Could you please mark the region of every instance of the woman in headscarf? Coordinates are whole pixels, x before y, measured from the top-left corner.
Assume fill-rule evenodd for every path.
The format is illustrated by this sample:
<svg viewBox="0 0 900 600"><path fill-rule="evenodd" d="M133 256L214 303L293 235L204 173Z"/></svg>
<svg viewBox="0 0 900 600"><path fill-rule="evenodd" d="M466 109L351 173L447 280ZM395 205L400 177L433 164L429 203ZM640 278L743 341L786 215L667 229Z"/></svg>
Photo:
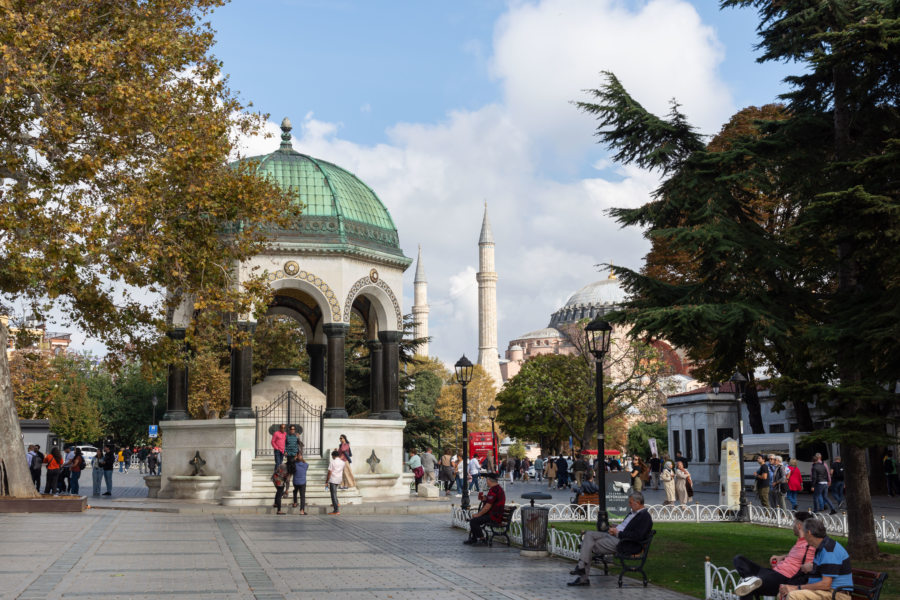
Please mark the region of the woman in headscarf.
<svg viewBox="0 0 900 600"><path fill-rule="evenodd" d="M666 499L663 505L674 505L676 500L676 489L674 467L672 461L666 461L664 467L664 468L660 474L660 479L663 483Z"/></svg>
<svg viewBox="0 0 900 600"><path fill-rule="evenodd" d="M352 454L351 448L348 440L346 436L341 434L339 439L340 445L338 449L341 458L346 464L344 465L343 474L342 487L348 488L351 487L355 487L355 480L350 466Z"/></svg>
<svg viewBox="0 0 900 600"><path fill-rule="evenodd" d="M679 461L676 463L675 482L675 488L678 501L681 502L682 506L686 506L692 499L692 489L689 489L691 485L690 480L690 474L684 466L683 462Z"/></svg>

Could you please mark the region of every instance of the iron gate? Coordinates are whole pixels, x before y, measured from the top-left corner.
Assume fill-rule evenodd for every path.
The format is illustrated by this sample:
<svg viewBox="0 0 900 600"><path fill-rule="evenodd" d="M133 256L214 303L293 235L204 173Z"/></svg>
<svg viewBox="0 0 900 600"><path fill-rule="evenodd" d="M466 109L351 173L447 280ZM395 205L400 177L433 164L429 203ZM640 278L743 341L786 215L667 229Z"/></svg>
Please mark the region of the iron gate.
<svg viewBox="0 0 900 600"><path fill-rule="evenodd" d="M323 418L323 409L314 407L307 403L299 394L292 390L288 390L282 394L269 406L256 411L256 456L273 455L274 451L270 444L271 436L281 424L285 424L287 432L291 424L295 426L302 442L304 455L317 457L321 455Z"/></svg>

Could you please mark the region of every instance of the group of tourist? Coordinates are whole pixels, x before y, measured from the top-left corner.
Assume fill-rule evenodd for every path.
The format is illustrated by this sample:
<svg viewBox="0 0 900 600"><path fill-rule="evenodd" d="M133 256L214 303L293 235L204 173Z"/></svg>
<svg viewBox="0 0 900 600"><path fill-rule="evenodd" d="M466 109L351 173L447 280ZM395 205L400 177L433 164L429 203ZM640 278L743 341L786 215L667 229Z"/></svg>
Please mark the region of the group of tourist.
<svg viewBox="0 0 900 600"><path fill-rule="evenodd" d="M463 478L467 475L466 484L470 490L480 490L480 477L486 473L494 470L494 459L489 455L482 456L474 455L468 459L467 468L467 474L464 473L463 457L449 448L445 448L440 458L435 456L431 447L426 447L425 452L420 454L416 448L409 449L409 457L406 462L414 477L414 488L417 493L420 483L437 483L446 495L450 495L455 484L457 497L461 496L464 487Z"/></svg>
<svg viewBox="0 0 900 600"><path fill-rule="evenodd" d="M309 465L303 456L303 443L295 425L280 424L273 433L270 442L274 454L275 466L271 479L276 489L276 493L273 505L278 515L284 515L282 503L283 498L293 486L293 499L292 506L299 509L299 514L306 515L306 497L307 477ZM332 452L326 475L325 486L330 492L333 511L329 515L340 515L338 495L338 489L347 489L356 485L350 464L352 460L352 451L348 438L341 433L338 446Z"/></svg>
<svg viewBox="0 0 900 600"><path fill-rule="evenodd" d="M789 502L792 511L798 509L798 494L803 488L802 475L795 458L790 459L785 465L782 457L775 453L767 456L759 455L756 459L759 466L754 475L757 497L760 505L766 508L781 508L786 510ZM845 483L845 473L843 464L840 456L836 456L829 465L825 463L820 453L816 453L811 468L811 483L813 487L814 501L813 511L817 512L829 509L831 514L836 514L836 508L845 507L844 487ZM834 502L829 496L829 491Z"/></svg>
<svg viewBox="0 0 900 600"><path fill-rule="evenodd" d="M90 466L92 470L92 488L93 496L112 496L112 475L117 465L121 473L127 473L127 469L121 468L127 461L123 450L115 451L111 445L104 446L102 451L93 456L88 463L81 449L75 446L66 446L63 451L54 446L46 455L41 452L39 443L27 446L26 461L36 490L40 492L42 474L45 474L45 485L42 493L48 495L78 495L80 491L80 479L82 472ZM147 448L146 461L148 474L156 475L161 461L159 448ZM101 493L102 485L105 480L106 492Z"/></svg>

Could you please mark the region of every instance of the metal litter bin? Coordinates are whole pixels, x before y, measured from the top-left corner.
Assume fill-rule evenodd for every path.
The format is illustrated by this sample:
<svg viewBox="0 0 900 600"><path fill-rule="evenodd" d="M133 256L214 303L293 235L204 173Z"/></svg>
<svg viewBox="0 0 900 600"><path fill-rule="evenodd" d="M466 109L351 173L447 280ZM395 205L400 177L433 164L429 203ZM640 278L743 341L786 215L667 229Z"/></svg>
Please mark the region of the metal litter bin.
<svg viewBox="0 0 900 600"><path fill-rule="evenodd" d="M522 522L522 535L523 545L522 549L528 551L547 551L547 540L549 513L549 508L543 507L523 506L520 510Z"/></svg>
<svg viewBox="0 0 900 600"><path fill-rule="evenodd" d="M523 552L547 552L549 508L534 506L534 501L552 499L551 495L541 492L532 492L521 495L523 499L530 500L530 506L523 506L520 510L522 525Z"/></svg>

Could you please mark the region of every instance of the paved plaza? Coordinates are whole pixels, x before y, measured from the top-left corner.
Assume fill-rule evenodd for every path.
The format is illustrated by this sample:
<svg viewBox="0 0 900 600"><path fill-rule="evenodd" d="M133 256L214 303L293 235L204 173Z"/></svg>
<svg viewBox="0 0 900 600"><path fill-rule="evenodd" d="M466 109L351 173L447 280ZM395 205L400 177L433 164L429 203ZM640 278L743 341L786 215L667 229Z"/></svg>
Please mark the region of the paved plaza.
<svg viewBox="0 0 900 600"><path fill-rule="evenodd" d="M347 516L185 515L137 511L91 510L81 515L0 515L0 595L3 599L112 598L132 599L189 598L254 599L320 598L348 600L368 598L399 599L545 599L632 598L685 599L683 595L628 580L620 591L615 577L594 576L591 588L568 588L570 562L554 558L526 559L513 547L464 547L465 532L450 527L448 515Z"/></svg>

